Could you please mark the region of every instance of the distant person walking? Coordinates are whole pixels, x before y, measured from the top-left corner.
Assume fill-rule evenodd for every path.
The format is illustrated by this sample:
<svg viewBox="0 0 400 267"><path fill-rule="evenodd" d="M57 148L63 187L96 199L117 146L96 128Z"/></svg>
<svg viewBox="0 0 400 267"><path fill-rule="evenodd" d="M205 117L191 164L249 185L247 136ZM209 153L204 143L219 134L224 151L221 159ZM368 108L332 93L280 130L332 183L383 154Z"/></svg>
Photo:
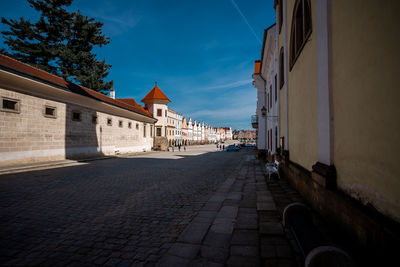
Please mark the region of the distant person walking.
<svg viewBox="0 0 400 267"><path fill-rule="evenodd" d="M181 150L181 145L179 143L178 147L179 153Z"/></svg>
<svg viewBox="0 0 400 267"><path fill-rule="evenodd" d="M184 146L184 151L186 151L186 146Z"/></svg>
<svg viewBox="0 0 400 267"><path fill-rule="evenodd" d="M225 145L223 145L223 151L225 149Z"/></svg>

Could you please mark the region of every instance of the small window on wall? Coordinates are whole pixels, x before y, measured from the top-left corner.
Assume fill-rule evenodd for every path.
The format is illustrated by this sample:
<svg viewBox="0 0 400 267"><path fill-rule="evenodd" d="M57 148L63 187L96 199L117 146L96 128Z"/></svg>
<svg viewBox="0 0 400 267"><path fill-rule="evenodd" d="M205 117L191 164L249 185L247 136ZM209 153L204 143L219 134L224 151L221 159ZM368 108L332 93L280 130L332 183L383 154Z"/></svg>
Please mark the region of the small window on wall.
<svg viewBox="0 0 400 267"><path fill-rule="evenodd" d="M72 120L75 121L81 121L81 113L79 112L73 111L72 114Z"/></svg>
<svg viewBox="0 0 400 267"><path fill-rule="evenodd" d="M108 126L112 126L112 119L111 118L107 118L107 124Z"/></svg>
<svg viewBox="0 0 400 267"><path fill-rule="evenodd" d="M97 115L92 115L92 122L93 124L97 124L98 123L98 119Z"/></svg>
<svg viewBox="0 0 400 267"><path fill-rule="evenodd" d="M283 7L282 0L279 0L278 3L278 14L279 32L280 34L281 30L283 22Z"/></svg>
<svg viewBox="0 0 400 267"><path fill-rule="evenodd" d="M284 51L282 46L280 50L279 61L279 82L280 90L283 87L284 83Z"/></svg>
<svg viewBox="0 0 400 267"><path fill-rule="evenodd" d="M119 127L122 128L123 126L123 121L121 120L119 120Z"/></svg>
<svg viewBox="0 0 400 267"><path fill-rule="evenodd" d="M139 125L140 124L136 123L136 130L139 130Z"/></svg>
<svg viewBox="0 0 400 267"><path fill-rule="evenodd" d="M311 13L309 0L297 0L294 7L293 11L291 32L290 47L290 70L292 69L296 61L300 54L308 39L311 34Z"/></svg>
<svg viewBox="0 0 400 267"><path fill-rule="evenodd" d="M128 128L132 128L132 123L130 122L128 122Z"/></svg>
<svg viewBox="0 0 400 267"><path fill-rule="evenodd" d="M165 117L167 117L167 110L165 110Z"/></svg>
<svg viewBox="0 0 400 267"><path fill-rule="evenodd" d="M157 109L157 116L160 117L162 116L162 109Z"/></svg>
<svg viewBox="0 0 400 267"><path fill-rule="evenodd" d="M156 130L156 136L161 136L162 129L160 128L162 127L157 127Z"/></svg>
<svg viewBox="0 0 400 267"><path fill-rule="evenodd" d="M44 116L50 118L56 118L56 109L55 107L47 106L46 104L44 112Z"/></svg>
<svg viewBox="0 0 400 267"><path fill-rule="evenodd" d="M269 93L270 97L270 108L272 108L272 85L270 85L270 95Z"/></svg>
<svg viewBox="0 0 400 267"><path fill-rule="evenodd" d="M275 103L277 100L277 75L276 74L274 78L274 82L275 96Z"/></svg>
<svg viewBox="0 0 400 267"><path fill-rule="evenodd" d="M153 137L153 125L150 125L150 137Z"/></svg>
<svg viewBox="0 0 400 267"><path fill-rule="evenodd" d="M7 98L3 97L1 101L2 101L1 105L1 109L2 111L6 111L10 112L19 113L20 111L20 101L15 99Z"/></svg>
<svg viewBox="0 0 400 267"><path fill-rule="evenodd" d="M146 137L146 127L147 129L145 122L143 125L143 137Z"/></svg>

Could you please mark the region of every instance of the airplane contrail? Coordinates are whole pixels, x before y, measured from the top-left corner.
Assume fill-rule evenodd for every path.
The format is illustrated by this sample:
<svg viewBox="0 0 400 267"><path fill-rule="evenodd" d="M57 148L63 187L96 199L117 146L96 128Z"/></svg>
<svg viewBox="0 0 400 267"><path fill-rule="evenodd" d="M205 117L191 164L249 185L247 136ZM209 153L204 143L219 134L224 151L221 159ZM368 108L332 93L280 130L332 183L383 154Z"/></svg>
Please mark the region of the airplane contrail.
<svg viewBox="0 0 400 267"><path fill-rule="evenodd" d="M254 30L249 23L245 16L242 12L238 6L235 2L234 0L231 0L232 5L233 5L245 22L259 43L262 44L261 40L258 37Z"/></svg>

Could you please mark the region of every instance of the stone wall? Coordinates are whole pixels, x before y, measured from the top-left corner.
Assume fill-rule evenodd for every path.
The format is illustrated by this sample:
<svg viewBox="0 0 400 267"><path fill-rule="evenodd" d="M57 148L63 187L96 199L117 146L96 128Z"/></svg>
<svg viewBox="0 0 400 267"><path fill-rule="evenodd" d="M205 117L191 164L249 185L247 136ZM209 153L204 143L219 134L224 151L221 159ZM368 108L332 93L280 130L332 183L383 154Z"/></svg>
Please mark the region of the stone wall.
<svg viewBox="0 0 400 267"><path fill-rule="evenodd" d="M0 88L0 97L19 100L19 112L0 111L0 166L31 163L36 162L79 158L103 155L114 155L118 153L136 152L140 151L151 150L153 142L154 128L150 132L150 127L154 127L154 125L106 113L100 112L90 108L75 104L65 103ZM56 108L55 117L45 116L45 106ZM80 119L74 121L73 112L80 114ZM146 134L144 137L144 127L146 127ZM108 119L111 119L111 125L108 124Z"/></svg>

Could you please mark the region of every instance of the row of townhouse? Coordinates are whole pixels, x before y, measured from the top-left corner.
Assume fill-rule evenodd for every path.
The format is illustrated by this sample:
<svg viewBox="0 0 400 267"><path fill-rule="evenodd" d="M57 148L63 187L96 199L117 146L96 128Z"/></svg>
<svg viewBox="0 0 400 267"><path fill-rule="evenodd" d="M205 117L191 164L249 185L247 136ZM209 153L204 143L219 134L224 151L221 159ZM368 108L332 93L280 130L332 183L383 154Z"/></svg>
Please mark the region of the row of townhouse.
<svg viewBox="0 0 400 267"><path fill-rule="evenodd" d="M393 0L384 1L362 0L274 0L277 22L265 30L260 60L255 61L253 79L253 84L257 89L257 103L256 114L252 119L253 127L257 129L257 149L260 157L266 157L268 161L279 161L281 171L295 188L301 193L311 206L327 219L337 224L372 253L384 253L393 238L390 233L398 232L400 220L400 169L398 165L400 146L398 135L400 128L400 92L398 82L399 69L397 65L399 57L398 18L400 11L400 2Z"/></svg>
<svg viewBox="0 0 400 267"><path fill-rule="evenodd" d="M171 146L184 146L198 144L203 144L217 142L228 139L232 139L232 129L229 127L213 127L203 122L205 121L199 122L190 118L188 120L179 113L167 106L171 101L156 84L153 88L142 100L145 105L145 109L147 110L158 120L155 125L156 129L155 142L154 148L164 150Z"/></svg>
<svg viewBox="0 0 400 267"><path fill-rule="evenodd" d="M5 166L58 160L84 158L96 156L124 153L148 151L154 148L167 150L168 145L203 143L218 140L211 134L213 127L196 124L195 130L192 135L197 139L188 138L188 127L183 126L185 120L182 115L175 112L167 106L170 101L156 85L143 99L144 107L140 105L132 98L115 98L115 90L110 90L110 97L79 85L66 81L61 78L13 59L4 55L0 54L0 166Z"/></svg>

